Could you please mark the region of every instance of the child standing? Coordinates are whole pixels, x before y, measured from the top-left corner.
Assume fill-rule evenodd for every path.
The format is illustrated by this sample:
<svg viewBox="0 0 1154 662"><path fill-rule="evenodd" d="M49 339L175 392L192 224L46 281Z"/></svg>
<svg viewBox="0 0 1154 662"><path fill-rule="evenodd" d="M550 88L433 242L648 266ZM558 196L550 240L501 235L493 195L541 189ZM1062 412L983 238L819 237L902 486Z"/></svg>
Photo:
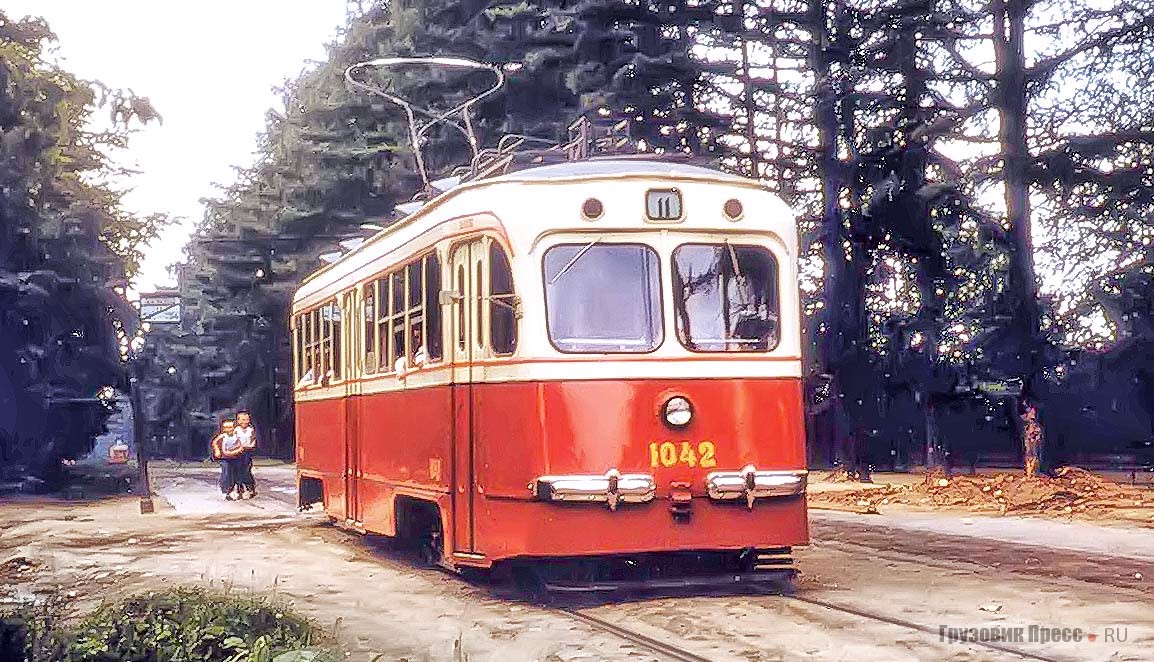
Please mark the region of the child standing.
<svg viewBox="0 0 1154 662"><path fill-rule="evenodd" d="M257 444L257 437L251 421L251 415L246 411L237 412L235 433L240 440L243 452L238 461L240 472L236 479L239 488L243 488L249 499L256 497L255 478L253 474L253 458Z"/></svg>
<svg viewBox="0 0 1154 662"><path fill-rule="evenodd" d="M241 469L239 464L244 451L241 439L237 436L234 421L228 420L222 422L221 431L212 439L212 452L213 458L221 462L220 488L226 500L234 500L239 497L240 489L238 482ZM237 497L232 493L237 491Z"/></svg>

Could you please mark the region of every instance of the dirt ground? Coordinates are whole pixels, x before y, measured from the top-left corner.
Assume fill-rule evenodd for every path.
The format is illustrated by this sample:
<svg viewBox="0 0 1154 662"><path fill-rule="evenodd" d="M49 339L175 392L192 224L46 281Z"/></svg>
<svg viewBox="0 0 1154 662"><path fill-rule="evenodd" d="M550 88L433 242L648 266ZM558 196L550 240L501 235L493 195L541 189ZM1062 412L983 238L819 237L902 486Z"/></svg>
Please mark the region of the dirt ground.
<svg viewBox="0 0 1154 662"><path fill-rule="evenodd" d="M25 599L56 590L73 597L78 609L133 592L180 584L276 595L334 632L357 660L384 653L383 660L452 660L456 645L473 661L660 660L660 655L577 621L558 611L508 599L491 585L421 568L379 542L332 528L322 515L296 513L291 500L291 467L261 467L261 496L253 501L223 502L214 490L212 470L192 467L157 469L158 513L140 516L136 499L117 498L85 503L47 500L0 503L0 600ZM1016 647L1047 660L1149 660L1154 634L1150 561L949 535L902 531L875 524L877 517L815 512L812 519L813 545L796 553L802 574L797 599L772 595L717 594L693 597L624 599L586 608L587 612L717 661L824 660L882 661L1030 659L1016 654L941 639L939 627L1030 626L1081 628L1098 634L1096 642L1024 643ZM1126 628L1126 641L1104 641L1106 628ZM879 614L888 621L856 614Z"/></svg>
<svg viewBox="0 0 1154 662"><path fill-rule="evenodd" d="M857 512L865 514L901 510L916 512L928 511L1030 516L1154 527L1154 490L1147 484L1133 485L1117 482L1075 467L1063 467L1056 470L1054 476L1027 477L1019 473L1001 472L992 474L949 476L937 470L921 476L904 475L895 480L877 479L871 485L848 481L843 473L835 472L819 476L809 496L810 507Z"/></svg>

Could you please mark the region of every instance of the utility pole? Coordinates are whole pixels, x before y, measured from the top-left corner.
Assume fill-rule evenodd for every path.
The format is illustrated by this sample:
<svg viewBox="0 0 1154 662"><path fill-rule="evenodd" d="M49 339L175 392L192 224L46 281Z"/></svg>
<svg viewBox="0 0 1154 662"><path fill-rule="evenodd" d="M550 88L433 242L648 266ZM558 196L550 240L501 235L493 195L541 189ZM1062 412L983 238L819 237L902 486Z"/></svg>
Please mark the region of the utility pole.
<svg viewBox="0 0 1154 662"><path fill-rule="evenodd" d="M148 454L146 450L146 434L144 416L144 400L141 389L142 382L145 374L145 346L143 342L138 349L133 350L128 362L129 374L130 396L133 412L133 430L139 473L138 479L141 486L140 510L143 515L155 512L148 468ZM169 290L149 293L141 293L138 302L138 313L140 325L167 324L180 324L179 292Z"/></svg>
<svg viewBox="0 0 1154 662"><path fill-rule="evenodd" d="M143 399L140 386L144 371L142 367L144 361L139 351L128 361L129 367L130 397L133 414L133 433L139 473L138 482L142 491L140 498L140 514L149 514L155 511L152 494L145 448L145 434Z"/></svg>

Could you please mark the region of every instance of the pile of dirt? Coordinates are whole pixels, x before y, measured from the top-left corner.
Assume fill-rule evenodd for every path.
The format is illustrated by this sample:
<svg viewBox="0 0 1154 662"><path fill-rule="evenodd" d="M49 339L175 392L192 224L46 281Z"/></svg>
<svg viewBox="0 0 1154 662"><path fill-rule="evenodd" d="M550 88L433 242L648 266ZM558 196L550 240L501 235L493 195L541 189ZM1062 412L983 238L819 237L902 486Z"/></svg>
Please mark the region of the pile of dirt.
<svg viewBox="0 0 1154 662"><path fill-rule="evenodd" d="M27 574L32 572L37 568L37 563L23 556L13 556L0 563L0 579L5 584L11 584L26 578Z"/></svg>
<svg viewBox="0 0 1154 662"><path fill-rule="evenodd" d="M811 504L854 509L860 512L878 512L878 507L890 504L901 504L934 509L950 509L984 513L1013 514L1098 515L1124 509L1154 508L1154 490L1114 483L1088 471L1074 467L1062 467L1055 471L1054 476L1029 477L1024 475L1005 473L989 476L950 476L940 470L928 472L920 483L902 486L888 485L882 488L815 493L810 495Z"/></svg>

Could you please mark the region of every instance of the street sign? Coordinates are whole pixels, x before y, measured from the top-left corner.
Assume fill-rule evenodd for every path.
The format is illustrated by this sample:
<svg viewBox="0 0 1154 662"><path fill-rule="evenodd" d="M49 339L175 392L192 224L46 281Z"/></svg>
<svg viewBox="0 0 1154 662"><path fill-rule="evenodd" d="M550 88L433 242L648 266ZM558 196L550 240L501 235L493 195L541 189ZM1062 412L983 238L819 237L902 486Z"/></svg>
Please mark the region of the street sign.
<svg viewBox="0 0 1154 662"><path fill-rule="evenodd" d="M140 322L144 323L157 324L180 324L180 296L175 292L152 292L150 293L141 293L139 299Z"/></svg>
<svg viewBox="0 0 1154 662"><path fill-rule="evenodd" d="M1022 391L1022 382L1018 379L1007 379L1009 380L986 381L978 381L975 385L976 390L988 396L999 397L1016 396L1020 396Z"/></svg>

